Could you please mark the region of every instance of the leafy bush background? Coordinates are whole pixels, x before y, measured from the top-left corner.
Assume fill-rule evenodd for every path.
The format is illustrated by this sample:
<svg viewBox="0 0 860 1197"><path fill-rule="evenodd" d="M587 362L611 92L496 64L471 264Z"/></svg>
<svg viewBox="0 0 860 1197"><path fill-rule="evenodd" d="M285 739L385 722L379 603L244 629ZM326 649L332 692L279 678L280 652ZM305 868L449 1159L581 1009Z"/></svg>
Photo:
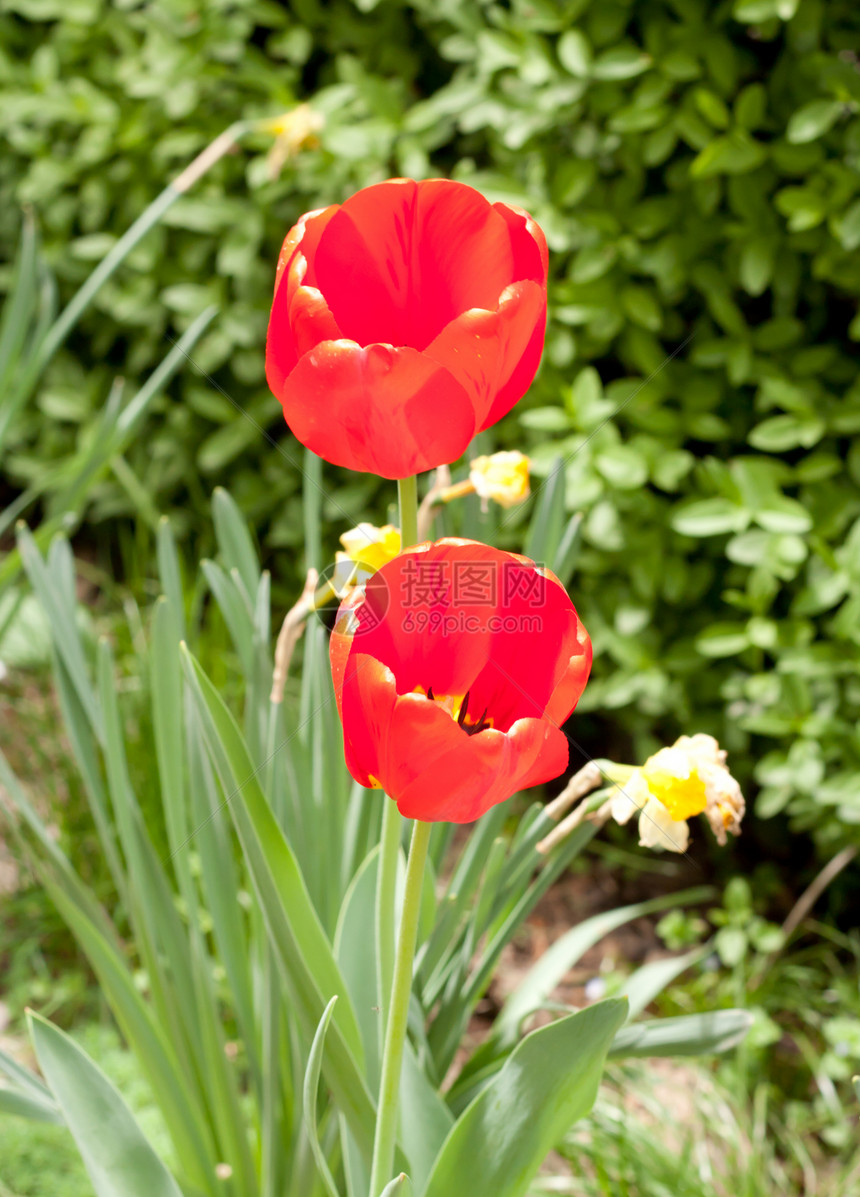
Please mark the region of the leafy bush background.
<svg viewBox="0 0 860 1197"><path fill-rule="evenodd" d="M712 729L742 762L756 762L759 814L787 811L825 846L860 825L860 385L855 364L860 333L860 12L853 0L513 0L505 5L472 0L235 2L2 0L0 6L0 240L4 261L12 257L23 204L37 211L46 256L65 298L172 175L233 119L274 114L307 97L328 117L321 145L271 179L265 139L230 156L173 208L99 297L18 425L2 465L11 489L24 485L86 438L116 373L138 379L161 360L172 337L211 301L222 314L126 459L156 509L174 511L194 551L207 549L208 495L224 482L256 524L277 576L296 577L302 532L299 455L264 384L262 349L275 255L285 230L299 214L390 174L451 174L531 209L546 229L552 252L551 325L543 369L529 396L498 432L499 443L528 444L540 473L563 458L571 508L584 514L575 598L596 641L597 667L586 701L645 751L681 730ZM146 515L116 480L98 486L85 535L113 545L133 519L146 553ZM326 469L331 542L348 511L358 518L380 490L375 482ZM260 427L278 438L289 461L265 443Z"/></svg>

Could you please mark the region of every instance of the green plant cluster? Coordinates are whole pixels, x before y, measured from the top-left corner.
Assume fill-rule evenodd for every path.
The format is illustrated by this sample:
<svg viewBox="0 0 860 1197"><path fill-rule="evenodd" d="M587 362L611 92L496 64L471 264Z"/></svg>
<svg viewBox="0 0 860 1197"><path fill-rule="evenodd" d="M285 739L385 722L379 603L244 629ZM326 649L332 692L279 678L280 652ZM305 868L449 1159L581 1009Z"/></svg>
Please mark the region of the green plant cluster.
<svg viewBox="0 0 860 1197"><path fill-rule="evenodd" d="M172 175L234 119L274 114L307 97L327 120L320 145L273 173L266 137L225 158L144 240L98 297L4 447L3 467L14 485L32 484L46 465L85 444L117 373L139 381L210 302L219 315L112 475L94 489L89 524L140 514L142 495L195 532L206 525L208 493L224 478L270 553L302 542L300 456L265 385L261 352L275 256L284 231L300 213L388 175L448 173L531 209L545 228L552 252L551 318L544 365L529 397L499 433L504 443L529 445L539 474L564 459L569 508L584 513L575 596L595 640L598 666L584 705L613 714L641 754L681 730L713 730L738 757L757 758L758 813L788 812L827 843L860 821L860 746L857 741L860 573L860 394L855 367L860 289L860 13L852 0L555 0L306 0L221 3L6 0L0 14L0 245L11 259L21 203L34 208L61 296L66 297ZM376 484L326 470L329 526L365 510ZM282 578L299 564L285 553L275 563Z"/></svg>

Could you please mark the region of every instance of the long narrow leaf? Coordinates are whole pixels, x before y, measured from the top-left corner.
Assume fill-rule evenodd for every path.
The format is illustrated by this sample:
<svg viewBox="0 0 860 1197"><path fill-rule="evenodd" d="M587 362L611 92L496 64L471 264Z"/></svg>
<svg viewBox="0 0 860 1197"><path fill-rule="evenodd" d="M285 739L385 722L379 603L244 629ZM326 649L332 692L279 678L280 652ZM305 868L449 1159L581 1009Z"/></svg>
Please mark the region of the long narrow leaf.
<svg viewBox="0 0 860 1197"><path fill-rule="evenodd" d="M312 1039L329 998L347 992L329 944L310 899L293 854L266 801L238 726L206 675L186 650L185 665L204 731L204 737L225 794L225 802L234 821L266 922L307 1041ZM350 1001L343 999L336 1009L330 1030L330 1046L324 1067L326 1078L363 1151L371 1150L375 1119L373 1105L360 1065L363 1055L360 1033Z"/></svg>
<svg viewBox="0 0 860 1197"><path fill-rule="evenodd" d="M594 1100L608 1047L626 1017L626 1002L609 999L528 1035L515 1049L502 1070L461 1115L441 1149L422 1197L523 1197L545 1157L575 1121L589 1111Z"/></svg>
<svg viewBox="0 0 860 1197"><path fill-rule="evenodd" d="M181 1190L150 1146L120 1094L93 1062L67 1035L37 1015L29 1014L29 1026L39 1064L63 1113L64 1118L75 1140L98 1197L182 1197Z"/></svg>
<svg viewBox="0 0 860 1197"><path fill-rule="evenodd" d="M337 1187L319 1141L316 1112L319 1082L325 1046L325 1038L338 996L334 995L328 1003L319 1024L310 1049L304 1080L303 1091L304 1122L314 1159L325 1188L330 1197L340 1197Z"/></svg>
<svg viewBox="0 0 860 1197"><path fill-rule="evenodd" d="M612 1057L633 1056L690 1056L724 1052L731 1049L743 1040L753 1022L752 1013L741 1009L724 1009L705 1013L641 1022L623 1027L615 1036L609 1053Z"/></svg>

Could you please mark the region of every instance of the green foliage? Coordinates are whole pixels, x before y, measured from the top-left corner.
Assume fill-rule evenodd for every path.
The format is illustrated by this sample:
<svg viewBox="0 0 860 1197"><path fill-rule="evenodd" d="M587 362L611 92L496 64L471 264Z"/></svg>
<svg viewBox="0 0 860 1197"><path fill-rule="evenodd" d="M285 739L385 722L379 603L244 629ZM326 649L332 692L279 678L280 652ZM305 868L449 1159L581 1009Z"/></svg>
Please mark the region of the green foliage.
<svg viewBox="0 0 860 1197"><path fill-rule="evenodd" d="M738 755L742 781L754 788L745 760L756 759L757 812L766 817L785 811L829 842L860 821L857 726L860 594L860 459L852 437L860 428L856 359L860 199L860 76L854 51L860 30L857 6L845 3L742 4L654 3L576 4L485 9L488 29L466 15L440 52L460 64L451 84L411 110L406 123L470 97L452 123L462 138L455 176L528 205L548 231L554 276L547 354L541 374L520 414L539 474L563 455L570 509L583 513L574 595L595 642L596 670L579 710L606 711L635 737L637 759L681 730L710 730Z"/></svg>
<svg viewBox="0 0 860 1197"><path fill-rule="evenodd" d="M573 1197L614 1197L618 1194L635 1194L639 1197L718 1197L730 1191L748 1197L768 1197L776 1191L788 1197L801 1197L812 1188L823 1197L849 1197L856 1187L857 1165L835 1170L810 1159L800 1138L789 1144L788 1161L780 1159L768 1121L768 1095L764 1088L736 1091L706 1070L685 1064L670 1067L661 1075L628 1066L613 1074L591 1117L583 1121L561 1150L573 1176L552 1190Z"/></svg>
<svg viewBox="0 0 860 1197"><path fill-rule="evenodd" d="M796 1169L813 1170L828 1156L854 1170L860 1165L856 1137L856 1097L850 1082L860 1058L860 997L856 983L860 946L856 931L845 934L825 924L806 922L795 940L787 940L782 930L756 913L772 883L767 865L750 879L734 877L725 890L723 905L707 912L717 930L712 945L716 950L656 1002L661 1013L675 1016L659 1020L662 1029L698 1010L708 1021L721 1006L745 1005L751 1025L742 1045L719 1069L724 1081L736 1094L760 1093L769 1106L766 1119L779 1154ZM663 918L658 929L673 949L702 935L699 919ZM648 1025L639 1022L632 1031Z"/></svg>
<svg viewBox="0 0 860 1197"><path fill-rule="evenodd" d="M93 1190L68 1129L64 1126L54 1126L4 1116L0 1121L0 1158L4 1162L0 1180L0 1197L93 1197ZM76 1042L99 1063L114 1085L118 1087L150 1141L166 1158L170 1158L169 1138L133 1055L121 1045L114 1029L106 1025L90 1024L76 1032Z"/></svg>
<svg viewBox="0 0 860 1197"><path fill-rule="evenodd" d="M84 1161L98 1197L181 1197L180 1190L152 1149L119 1092L74 1041L50 1023L36 1015L30 1015L30 1030L40 1067L59 1105Z"/></svg>
<svg viewBox="0 0 860 1197"><path fill-rule="evenodd" d="M63 723L115 895L103 906L53 835L2 753L0 783L8 798L10 835L75 937L141 1070L171 1139L166 1152L115 1098L99 1064L45 1020L31 1019L31 1035L48 1087L7 1066L1 1102L5 1116L63 1119L78 1145L97 1193L175 1190L219 1196L226 1168L244 1193L314 1194L317 1173L352 1197L365 1197L376 1115L374 1099L380 1068L373 912L379 876L380 796L351 783L343 763L322 624L306 626L300 701L273 702L269 586L235 502L223 491L214 502L219 557L201 570L232 639L231 667L241 678L240 703L225 697L184 645L199 638L185 608L176 549L167 522L158 531L162 594L134 637L133 678L147 680L151 720L142 731L130 717L142 696L125 701L109 639L86 637L75 615L74 566L68 541L57 536L43 557L29 531L19 528L20 556L49 628L54 677ZM547 890L597 832L586 823L545 856L536 850L554 821L534 802L509 836L501 834L511 808L495 807L452 853L453 872L443 895L436 883L448 837L432 836L429 876L416 909L419 949L412 985L401 1126L395 1168L406 1172L416 1194L452 1193L452 1176L486 1174L491 1191L523 1195L552 1144L590 1108L607 1053L667 1054L724 1050L738 1042L748 1023L743 1011L624 1027L692 960L682 955L657 980L646 965L627 978L626 1000L609 999L520 1038L520 1021L553 1006L547 980L524 976L505 1039L467 1059L456 1088L441 1090L501 955ZM144 736L159 807L144 809L129 764L129 742ZM597 940L608 921L585 921L568 959ZM669 901L625 907L608 924L614 928ZM561 520L546 548L554 558L565 537ZM96 1133L112 1108L109 1139Z"/></svg>

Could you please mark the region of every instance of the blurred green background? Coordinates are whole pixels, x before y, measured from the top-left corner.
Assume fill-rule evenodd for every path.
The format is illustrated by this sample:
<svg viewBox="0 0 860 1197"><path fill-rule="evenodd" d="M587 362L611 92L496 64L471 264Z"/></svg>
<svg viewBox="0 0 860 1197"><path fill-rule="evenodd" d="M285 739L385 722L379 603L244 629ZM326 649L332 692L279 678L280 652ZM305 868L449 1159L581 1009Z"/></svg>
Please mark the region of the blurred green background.
<svg viewBox="0 0 860 1197"><path fill-rule="evenodd" d="M545 228L551 251L550 321L543 366L527 397L481 447L521 447L533 456L536 487L561 458L569 510L583 515L572 594L596 645L594 678L580 706L579 738L591 751L636 761L682 731L710 730L725 744L754 809L746 834L722 858L724 871L746 870L755 882L726 920L746 935L758 909L781 914L825 860L860 839L860 307L860 9L855 0L434 0L142 0L0 0L0 293L10 290L25 215L37 226L41 297L63 304L169 180L232 121L276 115L305 99L326 119L319 143L277 169L268 135L254 133L221 160L144 238L101 292L0 441L0 511L92 443L116 377L137 388L209 304L219 313L115 463L92 482L75 542L84 573L113 600L144 604L153 594L156 516L168 512L191 563L212 550L211 491L226 485L250 521L285 604L303 574L302 456L264 382L263 347L277 249L297 216L392 174L449 175L528 208ZM826 953L779 978L798 1006L844 950L860 887L856 865L837 880L817 909L830 915ZM346 519L384 518L394 487L325 466L324 546L332 552ZM849 967L840 1036L819 1049L820 1092L860 1062L860 999ZM39 659L39 625L2 629L0 661ZM52 717L22 684L15 697L42 745ZM520 545L527 510L497 520L497 542ZM754 971L769 958L751 933L731 966ZM50 489L23 513L33 527L50 508ZM755 1051L775 1040L767 1025Z"/></svg>

